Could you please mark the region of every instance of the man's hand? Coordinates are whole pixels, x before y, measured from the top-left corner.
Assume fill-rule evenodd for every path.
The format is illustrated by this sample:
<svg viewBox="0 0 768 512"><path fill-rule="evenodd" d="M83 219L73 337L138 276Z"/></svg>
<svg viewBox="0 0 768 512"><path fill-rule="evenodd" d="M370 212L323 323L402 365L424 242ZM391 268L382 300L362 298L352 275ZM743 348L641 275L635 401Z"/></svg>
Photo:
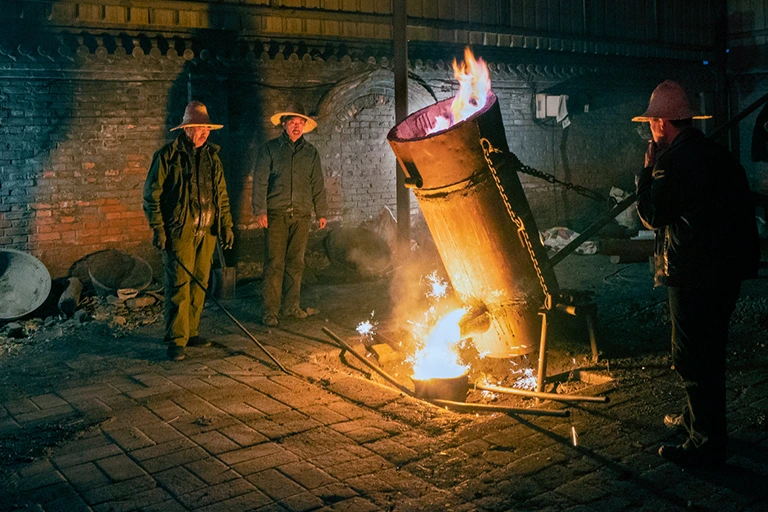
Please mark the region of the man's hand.
<svg viewBox="0 0 768 512"><path fill-rule="evenodd" d="M152 243L154 247L160 250L164 250L166 245L166 236L163 228L154 230L153 235L153 239Z"/></svg>
<svg viewBox="0 0 768 512"><path fill-rule="evenodd" d="M223 249L232 249L235 239L233 231L231 227L226 227L224 231L223 242Z"/></svg>
<svg viewBox="0 0 768 512"><path fill-rule="evenodd" d="M658 148L657 144L652 140L651 140L645 154L644 167L654 167L656 163L656 160Z"/></svg>
<svg viewBox="0 0 768 512"><path fill-rule="evenodd" d="M323 217L318 219L319 227L319 229L323 229L326 227L327 223L327 222L326 218Z"/></svg>
<svg viewBox="0 0 768 512"><path fill-rule="evenodd" d="M262 214L257 216L256 221L258 229L259 228L267 228L268 226L268 221L267 216L266 214Z"/></svg>

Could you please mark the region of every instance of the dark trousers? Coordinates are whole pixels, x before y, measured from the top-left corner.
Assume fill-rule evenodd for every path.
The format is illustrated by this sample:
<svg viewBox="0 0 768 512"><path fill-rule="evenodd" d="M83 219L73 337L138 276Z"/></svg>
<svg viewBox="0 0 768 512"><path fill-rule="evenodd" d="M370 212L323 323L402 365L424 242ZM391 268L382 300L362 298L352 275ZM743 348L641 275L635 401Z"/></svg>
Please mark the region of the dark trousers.
<svg viewBox="0 0 768 512"><path fill-rule="evenodd" d="M686 448L695 449L712 456L725 456L727 440L726 413L726 351L729 321L739 295L740 283L716 288L696 289L677 287L669 287L669 304L672 323L672 353L675 370L681 378L687 398L687 404L684 414L685 424L689 432L689 438L685 444Z"/></svg>
<svg viewBox="0 0 768 512"><path fill-rule="evenodd" d="M205 300L205 293L202 288L193 282L187 272L179 265L178 260L207 288L216 240L214 235L203 235L184 240L171 239L163 255L165 274L165 324L166 328L165 341L186 347L189 338L198 335L199 323Z"/></svg>
<svg viewBox="0 0 768 512"><path fill-rule="evenodd" d="M266 258L263 287L264 315L277 315L282 307L282 311L290 311L299 307L302 275L304 268L304 257L307 245L310 220L310 216L294 216L288 213L277 214L270 212L268 216L268 228L266 232Z"/></svg>

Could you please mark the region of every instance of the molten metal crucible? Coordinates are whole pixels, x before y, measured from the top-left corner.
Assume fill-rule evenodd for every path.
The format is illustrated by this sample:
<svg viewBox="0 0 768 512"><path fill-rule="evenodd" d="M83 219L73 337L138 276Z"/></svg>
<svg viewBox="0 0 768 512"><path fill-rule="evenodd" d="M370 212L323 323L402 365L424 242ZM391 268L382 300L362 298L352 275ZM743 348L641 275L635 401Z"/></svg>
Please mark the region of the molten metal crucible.
<svg viewBox="0 0 768 512"><path fill-rule="evenodd" d="M421 186L413 190L454 289L465 304L485 304L489 328L471 328L473 341L477 349L491 357L503 358L518 356L535 351L538 347L540 326L537 311L559 293L557 281L539 237L539 232L515 169L494 166L490 154L496 151L509 152L497 97L489 91L486 105L475 114L445 130L430 134L437 118L449 116L451 99L444 100L411 115L391 130L388 139L402 170Z"/></svg>
<svg viewBox="0 0 768 512"><path fill-rule="evenodd" d="M474 307L459 321L460 335L460 339L464 339L485 333L490 328L492 320L490 313L486 307L483 305L481 306Z"/></svg>

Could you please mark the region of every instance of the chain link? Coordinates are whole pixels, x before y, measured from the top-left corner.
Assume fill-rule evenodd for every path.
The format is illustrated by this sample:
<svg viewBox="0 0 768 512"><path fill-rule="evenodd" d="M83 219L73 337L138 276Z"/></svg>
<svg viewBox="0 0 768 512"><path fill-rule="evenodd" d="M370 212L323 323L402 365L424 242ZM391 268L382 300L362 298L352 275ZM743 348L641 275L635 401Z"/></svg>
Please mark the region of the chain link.
<svg viewBox="0 0 768 512"><path fill-rule="evenodd" d="M513 210L499 177L498 172L491 158L492 153L506 154L493 146L489 140L481 137L480 142L484 153L484 157L493 177L501 196L507 211L511 219L517 227L518 236L523 242L533 264L536 274L545 297L544 307L551 310L553 298L550 294L537 258L529 235L521 218ZM510 155L517 158L513 153L507 153Z"/></svg>
<svg viewBox="0 0 768 512"><path fill-rule="evenodd" d="M552 184L561 186L578 194L599 202L606 203L606 198L597 192L582 186L562 181L558 179L553 175L533 168L522 163L514 153L500 150L496 148L491 148L492 153L501 155L504 159L505 163L509 163L516 171L542 179Z"/></svg>

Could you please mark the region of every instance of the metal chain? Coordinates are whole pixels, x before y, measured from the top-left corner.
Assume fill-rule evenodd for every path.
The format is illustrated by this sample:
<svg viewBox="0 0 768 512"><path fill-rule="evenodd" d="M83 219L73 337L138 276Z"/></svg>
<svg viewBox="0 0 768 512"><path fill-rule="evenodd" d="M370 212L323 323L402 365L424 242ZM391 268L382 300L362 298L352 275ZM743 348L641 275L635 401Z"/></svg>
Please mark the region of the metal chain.
<svg viewBox="0 0 768 512"><path fill-rule="evenodd" d="M578 194L600 202L605 202L606 198L597 192L579 185L562 181L558 179L552 174L546 173L533 168L522 163L514 153L500 150L496 148L492 148L491 152L497 154L501 155L519 172L542 179L554 185L559 185Z"/></svg>
<svg viewBox="0 0 768 512"><path fill-rule="evenodd" d="M485 160L490 170L499 191L507 211L511 219L517 227L518 236L523 241L532 262L541 287L545 297L544 307L548 310L552 308L552 296L549 292L529 235L521 218L513 210L499 177L498 172L490 157L491 153L504 153L494 147L489 140L481 137L480 142L483 149ZM514 156L511 152L510 155Z"/></svg>

